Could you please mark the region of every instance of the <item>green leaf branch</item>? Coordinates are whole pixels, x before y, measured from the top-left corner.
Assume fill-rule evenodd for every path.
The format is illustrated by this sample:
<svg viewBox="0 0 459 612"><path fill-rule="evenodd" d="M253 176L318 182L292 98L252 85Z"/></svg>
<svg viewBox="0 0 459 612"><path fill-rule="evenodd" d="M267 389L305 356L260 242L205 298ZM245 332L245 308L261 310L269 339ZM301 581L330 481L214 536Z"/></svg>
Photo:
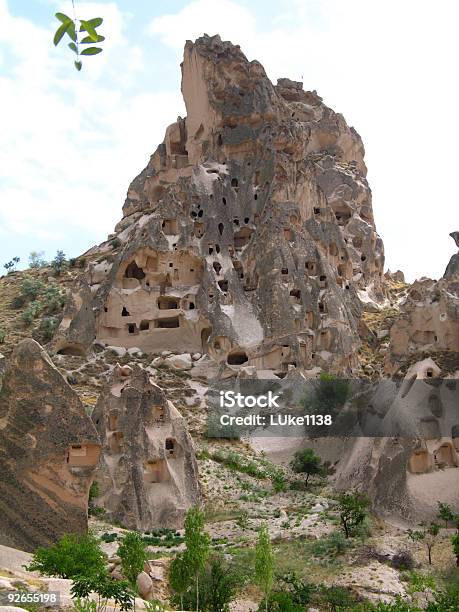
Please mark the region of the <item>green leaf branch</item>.
<svg viewBox="0 0 459 612"><path fill-rule="evenodd" d="M54 15L60 23L54 35L53 42L56 47L66 35L71 39L67 46L76 56L74 63L76 69L80 71L82 67L81 56L92 56L100 53L104 50L99 46L93 46L97 43L104 42L105 38L96 31L103 24L103 19L98 17L87 20L79 20L76 16L74 0L72 0L74 18L72 19L66 14L58 12Z"/></svg>

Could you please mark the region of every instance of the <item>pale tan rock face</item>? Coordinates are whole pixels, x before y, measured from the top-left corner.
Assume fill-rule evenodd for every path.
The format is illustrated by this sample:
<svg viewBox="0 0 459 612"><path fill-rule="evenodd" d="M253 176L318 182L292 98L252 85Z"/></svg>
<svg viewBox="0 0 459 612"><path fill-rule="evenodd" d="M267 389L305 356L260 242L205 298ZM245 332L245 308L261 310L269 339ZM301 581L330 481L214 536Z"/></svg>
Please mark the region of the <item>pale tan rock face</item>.
<svg viewBox="0 0 459 612"><path fill-rule="evenodd" d="M206 35L195 42L186 42L182 67L182 88L188 116L167 127L165 139L140 175L132 182L114 238L85 254L88 262L85 278L91 288L88 312L95 317L95 337L111 346L136 347L151 353L165 351L208 354L219 364L237 369L242 365L252 365L284 375L291 366L307 371L319 367L338 373L351 374L357 365L358 323L362 301L382 299L383 243L376 233L361 139L340 115L329 109L315 92L303 91L302 84L282 78L273 86L260 63L247 60L238 46Z"/></svg>
<svg viewBox="0 0 459 612"><path fill-rule="evenodd" d="M150 381L149 374L138 367L117 366L108 387L102 392L92 417L103 444L101 463L95 478L99 484L101 494L97 502L105 508L111 518L132 529L149 530L159 526L176 528L182 526L185 513L188 508L200 502L200 494L197 465L192 441L187 431L184 420L172 403L167 400L162 390Z"/></svg>
<svg viewBox="0 0 459 612"><path fill-rule="evenodd" d="M29 339L21 342L13 353L6 370L0 396L0 542L26 550L33 550L40 545L48 545L64 534L69 532L82 533L87 530L87 509L89 488L99 459L100 447L98 435L79 398L65 381L42 348L34 340Z"/></svg>

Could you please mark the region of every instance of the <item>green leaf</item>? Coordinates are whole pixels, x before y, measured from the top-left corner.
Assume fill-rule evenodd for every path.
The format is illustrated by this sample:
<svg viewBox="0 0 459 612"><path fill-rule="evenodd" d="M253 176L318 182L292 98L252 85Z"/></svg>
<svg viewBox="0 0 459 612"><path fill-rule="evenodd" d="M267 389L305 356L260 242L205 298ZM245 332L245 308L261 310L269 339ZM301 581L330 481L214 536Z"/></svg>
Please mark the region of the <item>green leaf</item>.
<svg viewBox="0 0 459 612"><path fill-rule="evenodd" d="M75 61L74 63L77 70L80 71L81 71L82 66L82 62L80 61Z"/></svg>
<svg viewBox="0 0 459 612"><path fill-rule="evenodd" d="M73 42L72 42L68 44L68 47L77 54L78 52L78 50L76 44Z"/></svg>
<svg viewBox="0 0 459 612"><path fill-rule="evenodd" d="M100 53L101 51L102 53L102 48L98 47L90 47L86 48L81 51L81 55L95 55Z"/></svg>
<svg viewBox="0 0 459 612"><path fill-rule="evenodd" d="M55 14L55 17L64 24L64 23L71 22L72 22L72 19L66 15L58 12L58 13Z"/></svg>
<svg viewBox="0 0 459 612"><path fill-rule="evenodd" d="M89 20L87 20L88 25L89 24L95 29L100 26L103 22L103 18L99 18L101 17L97 18L93 18Z"/></svg>
<svg viewBox="0 0 459 612"><path fill-rule="evenodd" d="M74 22L71 22L70 26L67 32L72 41L76 43L77 39L76 31Z"/></svg>
<svg viewBox="0 0 459 612"><path fill-rule="evenodd" d="M65 22L56 30L53 41L55 46L59 45L58 44L69 28L72 22Z"/></svg>
<svg viewBox="0 0 459 612"><path fill-rule="evenodd" d="M95 41L90 37L88 36L83 38L80 42L83 44L91 44L94 42L98 42L99 43L104 41L105 39L105 37L101 35L97 35L97 40Z"/></svg>
<svg viewBox="0 0 459 612"><path fill-rule="evenodd" d="M98 35L94 28L92 26L88 21L81 20L81 22L80 31L84 31L88 32L90 38L95 42L97 41Z"/></svg>

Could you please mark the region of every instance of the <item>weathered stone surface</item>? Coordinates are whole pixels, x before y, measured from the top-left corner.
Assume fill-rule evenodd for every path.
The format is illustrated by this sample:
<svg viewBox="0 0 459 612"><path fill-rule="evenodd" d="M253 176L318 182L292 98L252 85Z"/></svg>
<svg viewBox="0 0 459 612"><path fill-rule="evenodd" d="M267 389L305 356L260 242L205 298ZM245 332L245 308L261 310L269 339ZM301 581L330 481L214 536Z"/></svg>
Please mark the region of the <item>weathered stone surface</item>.
<svg viewBox="0 0 459 612"><path fill-rule="evenodd" d="M148 372L139 367L117 366L108 387L102 392L92 417L103 444L101 464L95 478L99 482L101 493L97 503L105 508L111 517L129 528L147 530L159 527L178 527L182 525L185 512L191 506L200 502L200 494L197 467L192 441L186 429L185 421L160 388L151 382Z"/></svg>
<svg viewBox="0 0 459 612"><path fill-rule="evenodd" d="M95 337L110 345L139 348L147 352L204 353L236 374L241 364L285 374L290 366L310 370L319 367L338 373L351 374L357 365L358 319L363 304L382 299L383 245L375 230L362 141L354 129L347 126L344 118L326 106L316 92L303 91L302 84L282 78L273 86L259 62L249 62L238 47L215 37L204 36L194 43L187 41L182 68L182 90L188 114L167 128L165 138L144 169L129 187L122 218L110 240L84 254L89 264L84 274L94 296L87 308L96 315Z"/></svg>
<svg viewBox="0 0 459 612"><path fill-rule="evenodd" d="M65 381L38 343L30 339L21 342L14 351L7 366L0 395L0 543L26 550L34 550L37 546L49 544L66 532L84 532L87 528L87 512L88 492L100 453L99 438L77 395Z"/></svg>
<svg viewBox="0 0 459 612"><path fill-rule="evenodd" d="M57 353L71 355L84 355L87 349L92 343L95 337L95 319L92 304L91 291L85 278L82 277L77 280L67 298L62 319L51 344L51 350Z"/></svg>
<svg viewBox="0 0 459 612"><path fill-rule="evenodd" d="M452 256L445 271L444 278L448 278L459 277L459 252ZM457 246L459 247L459 232L452 232L450 235L454 240Z"/></svg>

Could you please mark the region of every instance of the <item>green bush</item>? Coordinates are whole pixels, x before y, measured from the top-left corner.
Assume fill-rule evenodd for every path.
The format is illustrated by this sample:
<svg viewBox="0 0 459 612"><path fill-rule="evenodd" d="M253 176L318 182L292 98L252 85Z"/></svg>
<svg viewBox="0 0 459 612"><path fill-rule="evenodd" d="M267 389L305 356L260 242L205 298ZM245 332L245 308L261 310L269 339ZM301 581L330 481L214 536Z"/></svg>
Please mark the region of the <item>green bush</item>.
<svg viewBox="0 0 459 612"><path fill-rule="evenodd" d="M30 325L33 321L39 314L41 311L41 304L36 301L32 301L27 307L20 315L21 320L27 325Z"/></svg>
<svg viewBox="0 0 459 612"><path fill-rule="evenodd" d="M57 543L49 547L41 547L36 550L30 564L25 568L29 571L37 571L43 575L54 576L62 578L72 578L76 576L91 577L103 571L105 567L105 557L96 538L92 533L82 535L74 534L67 534L61 537Z"/></svg>
<svg viewBox="0 0 459 612"><path fill-rule="evenodd" d="M302 605L295 602L290 593L278 592L274 592L269 595L267 606L265 598L262 600L258 608L258 612L279 612L305 612L305 607Z"/></svg>
<svg viewBox="0 0 459 612"><path fill-rule="evenodd" d="M50 285L43 291L42 296L43 303L45 312L48 314L53 314L59 312L65 304L65 295L57 285Z"/></svg>
<svg viewBox="0 0 459 612"><path fill-rule="evenodd" d="M32 300L36 300L43 290L45 286L43 282L37 279L25 279L21 284L20 289L21 295L28 299Z"/></svg>
<svg viewBox="0 0 459 612"><path fill-rule="evenodd" d="M350 545L342 531L337 530L330 533L327 537L320 539L313 543L312 550L313 554L320 557L335 557L345 553Z"/></svg>
<svg viewBox="0 0 459 612"><path fill-rule="evenodd" d="M42 319L36 331L40 338L44 342L49 342L52 338L58 325L58 317L48 316Z"/></svg>
<svg viewBox="0 0 459 612"><path fill-rule="evenodd" d="M117 553L121 560L122 571L131 585L135 588L138 574L143 571L144 564L148 557L146 549L146 545L141 535L137 532L128 532L123 537Z"/></svg>

